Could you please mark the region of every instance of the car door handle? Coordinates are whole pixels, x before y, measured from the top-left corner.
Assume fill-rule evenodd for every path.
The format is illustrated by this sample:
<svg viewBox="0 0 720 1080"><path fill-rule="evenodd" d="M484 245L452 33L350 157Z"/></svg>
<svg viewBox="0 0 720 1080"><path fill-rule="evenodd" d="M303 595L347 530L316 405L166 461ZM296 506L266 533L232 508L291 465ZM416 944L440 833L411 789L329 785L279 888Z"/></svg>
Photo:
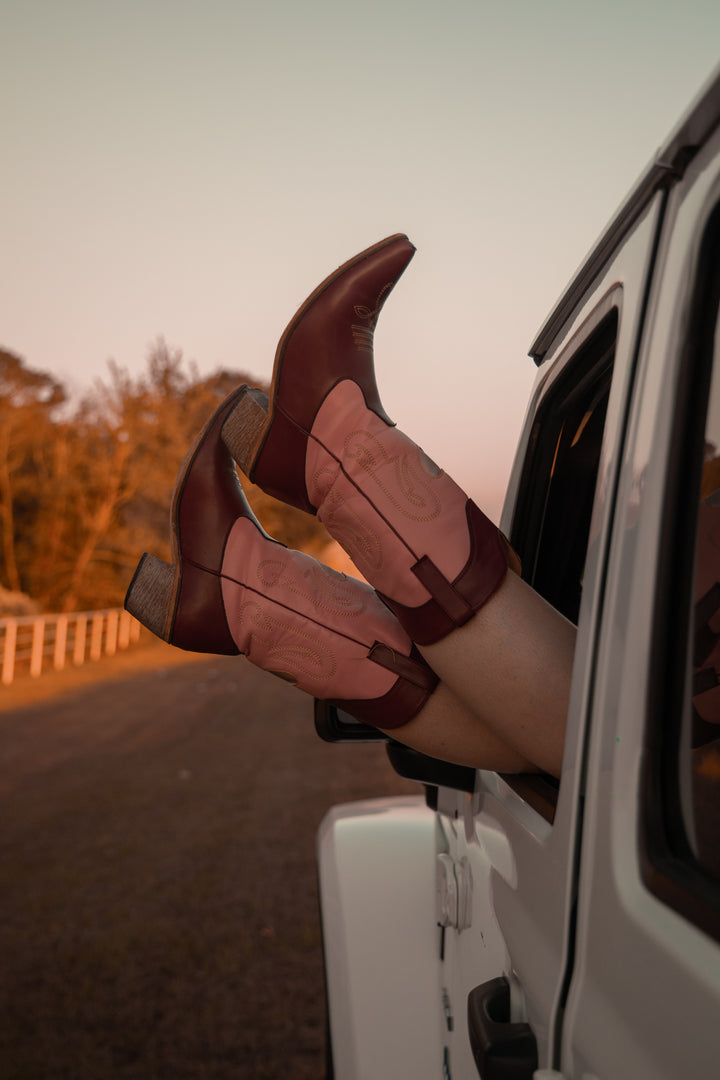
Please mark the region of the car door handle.
<svg viewBox="0 0 720 1080"><path fill-rule="evenodd" d="M473 1054L481 1080L532 1080L533 1073L537 1068L537 1044L529 1023L510 1021L510 986L506 977L502 976L479 985L468 995L468 1030Z"/></svg>

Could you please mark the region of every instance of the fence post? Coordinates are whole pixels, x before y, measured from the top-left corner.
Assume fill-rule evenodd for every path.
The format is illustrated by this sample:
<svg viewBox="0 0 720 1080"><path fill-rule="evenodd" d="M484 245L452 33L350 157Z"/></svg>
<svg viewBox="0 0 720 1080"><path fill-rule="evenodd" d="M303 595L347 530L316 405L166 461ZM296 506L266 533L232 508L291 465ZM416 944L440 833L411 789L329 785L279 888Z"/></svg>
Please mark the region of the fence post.
<svg viewBox="0 0 720 1080"><path fill-rule="evenodd" d="M15 619L8 618L5 623L5 632L3 652L2 681L3 685L10 685L13 681L14 676L15 654L17 635L17 623Z"/></svg>
<svg viewBox="0 0 720 1080"><path fill-rule="evenodd" d="M30 674L33 677L39 677L42 671L45 630L45 618L39 617L33 624L33 630L31 651Z"/></svg>
<svg viewBox="0 0 720 1080"><path fill-rule="evenodd" d="M58 615L56 623L55 640L53 658L53 665L56 670L62 670L65 666L67 641L68 615Z"/></svg>
<svg viewBox="0 0 720 1080"><path fill-rule="evenodd" d="M104 613L97 613L92 616L91 627L90 659L95 660L101 659L102 651L102 645Z"/></svg>
<svg viewBox="0 0 720 1080"><path fill-rule="evenodd" d="M75 625L75 630L73 654L73 662L75 666L80 666L84 663L85 655L87 624L87 618L85 614L81 614L77 618Z"/></svg>
<svg viewBox="0 0 720 1080"><path fill-rule="evenodd" d="M131 617L128 611L124 610L119 615L118 639L117 643L119 649L127 649L130 642L130 621Z"/></svg>
<svg viewBox="0 0 720 1080"><path fill-rule="evenodd" d="M117 610L110 610L107 614L105 652L107 656L114 656L117 650L118 638L118 614Z"/></svg>

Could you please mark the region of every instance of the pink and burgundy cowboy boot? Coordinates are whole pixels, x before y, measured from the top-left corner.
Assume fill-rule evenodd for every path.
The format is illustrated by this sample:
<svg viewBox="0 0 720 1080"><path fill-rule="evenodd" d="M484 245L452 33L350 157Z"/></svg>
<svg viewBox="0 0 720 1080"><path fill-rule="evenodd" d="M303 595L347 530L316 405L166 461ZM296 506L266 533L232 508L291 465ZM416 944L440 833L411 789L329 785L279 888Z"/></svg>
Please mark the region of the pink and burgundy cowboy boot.
<svg viewBox="0 0 720 1080"><path fill-rule="evenodd" d="M228 414L222 436L244 473L265 491L286 502L316 514L387 603L415 643L432 644L468 621L498 588L514 555L499 531L459 487L395 426L383 410L374 377L373 332L382 305L415 252L406 236L395 235L359 254L326 279L302 306L285 331L277 350L269 399L262 392L245 388Z"/></svg>
<svg viewBox="0 0 720 1080"><path fill-rule="evenodd" d="M434 689L438 681L396 619L369 585L330 570L305 554L289 550L266 534L248 507L231 456L219 435L224 422L245 393L238 389L217 410L198 437L180 471L175 488L171 513L173 565L146 554L141 559L125 599L125 607L157 636L183 649L222 654L244 654L251 662L287 680L313 696L332 702L363 722L390 730L414 718Z"/></svg>

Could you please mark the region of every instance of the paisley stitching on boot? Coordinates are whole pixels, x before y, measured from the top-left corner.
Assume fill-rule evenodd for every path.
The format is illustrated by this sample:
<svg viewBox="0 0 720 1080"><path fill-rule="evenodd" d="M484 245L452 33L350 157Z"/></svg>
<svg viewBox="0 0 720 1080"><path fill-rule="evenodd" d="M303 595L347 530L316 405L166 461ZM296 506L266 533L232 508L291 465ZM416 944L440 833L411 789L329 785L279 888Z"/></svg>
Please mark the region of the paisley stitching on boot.
<svg viewBox="0 0 720 1080"><path fill-rule="evenodd" d="M355 512L351 504L346 502L338 492L331 490L318 514L318 518L347 553L358 563L362 562L374 571L381 570L384 563L382 546L378 533Z"/></svg>
<svg viewBox="0 0 720 1080"><path fill-rule="evenodd" d="M298 575L297 567L277 559L261 561L257 568L257 575L261 585L267 589L283 586L296 595L310 602L315 609L324 611L332 615L343 617L354 617L364 614L367 605L353 595L358 591L354 584L349 583L344 576L321 564L311 565Z"/></svg>
<svg viewBox="0 0 720 1080"><path fill-rule="evenodd" d="M329 465L324 465L315 471L310 478L309 491L314 504L321 504L329 494L336 479L339 471L339 463L334 468Z"/></svg>
<svg viewBox="0 0 720 1080"><path fill-rule="evenodd" d="M337 673L337 664L334 655L325 648L321 650L311 635L262 611L255 601L247 601L238 607L238 620L246 628L247 642L243 650L247 658L260 667L284 672L294 677L303 676L322 686L326 685ZM287 635L300 641L277 640L277 635Z"/></svg>
<svg viewBox="0 0 720 1080"><path fill-rule="evenodd" d="M281 599L268 597L265 591L260 590L246 579L241 579L226 571L220 573L208 569L206 572L216 575L222 581L230 583L243 589L259 598L255 604L271 602L273 606L285 611L292 618L298 618L298 612ZM363 633L364 625L361 621L359 625L355 623L349 626L333 628L330 632L358 646L366 646ZM328 631L328 627L309 614L300 618L307 622L316 622L321 631ZM244 651L238 640L236 639L239 648ZM238 633L244 629L240 627ZM199 566L198 569L206 569Z"/></svg>
<svg viewBox="0 0 720 1080"><path fill-rule="evenodd" d="M432 491L408 453L390 455L376 436L364 429L358 429L347 434L344 445L345 452L377 485L396 510L408 519L419 522L426 522L436 519L442 511L442 505L436 494ZM385 484L380 474L380 469L388 467L392 469L400 497ZM427 455L420 458L421 470L428 476L425 460L437 469ZM442 471L438 470L437 475L442 475Z"/></svg>

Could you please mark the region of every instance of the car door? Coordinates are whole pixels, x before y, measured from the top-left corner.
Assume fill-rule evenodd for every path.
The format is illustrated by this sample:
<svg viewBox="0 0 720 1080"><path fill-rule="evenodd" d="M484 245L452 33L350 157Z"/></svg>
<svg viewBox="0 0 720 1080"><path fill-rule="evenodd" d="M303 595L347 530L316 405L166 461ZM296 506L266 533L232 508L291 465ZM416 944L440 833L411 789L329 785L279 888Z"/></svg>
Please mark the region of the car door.
<svg viewBox="0 0 720 1080"><path fill-rule="evenodd" d="M444 1010L445 1076L459 1078L504 1076L497 1061L517 1058L518 1076L532 1076L533 1067L552 1064L565 1001L576 908L577 857L582 815L587 728L593 689L596 638L603 604L604 568L611 532L617 473L664 196L649 197L626 230L623 242L594 265L579 294L551 320L541 336L544 352L512 475L502 524L523 562L523 577L578 625L562 777L512 777L479 771L472 796L441 789L437 800L440 843L438 873L442 928L439 999ZM453 906L444 902L454 888Z"/></svg>
<svg viewBox="0 0 720 1080"><path fill-rule="evenodd" d="M617 500L591 699L574 962L556 1062L566 1078L606 1080L669 1080L718 1076L720 1047L720 731L717 687L720 593L720 464L720 132L716 131L698 151L670 193L635 384Z"/></svg>

